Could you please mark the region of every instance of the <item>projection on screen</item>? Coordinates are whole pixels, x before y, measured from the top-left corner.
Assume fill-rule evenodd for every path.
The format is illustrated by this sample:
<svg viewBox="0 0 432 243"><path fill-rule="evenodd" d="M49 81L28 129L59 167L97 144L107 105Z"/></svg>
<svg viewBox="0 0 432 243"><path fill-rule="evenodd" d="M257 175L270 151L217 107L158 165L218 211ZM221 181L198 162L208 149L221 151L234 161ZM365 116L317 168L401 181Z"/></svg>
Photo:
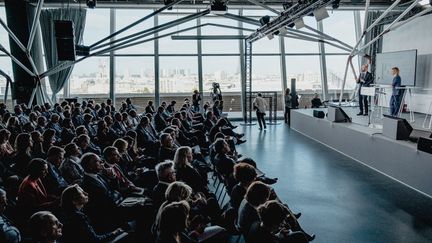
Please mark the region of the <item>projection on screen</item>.
<svg viewBox="0 0 432 243"><path fill-rule="evenodd" d="M400 74L402 82L401 85L404 86L415 86L416 77L417 55L417 50L408 50L404 51L382 53L378 53L376 57L376 62L375 83L383 85L392 85L393 76L391 74L391 67L398 67L400 70Z"/></svg>

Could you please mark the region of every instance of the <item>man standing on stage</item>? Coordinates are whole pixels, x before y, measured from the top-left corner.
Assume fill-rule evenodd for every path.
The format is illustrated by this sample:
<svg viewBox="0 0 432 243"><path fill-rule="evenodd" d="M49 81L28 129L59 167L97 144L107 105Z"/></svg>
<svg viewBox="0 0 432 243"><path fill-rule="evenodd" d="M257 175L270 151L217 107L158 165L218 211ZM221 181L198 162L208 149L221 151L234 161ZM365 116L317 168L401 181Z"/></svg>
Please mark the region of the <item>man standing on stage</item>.
<svg viewBox="0 0 432 243"><path fill-rule="evenodd" d="M362 95L361 96L361 91L362 87L369 87L373 82L373 75L369 72L368 71L368 64L364 64L361 68L361 72L358 79L357 78L357 83L359 83L359 88L358 92L359 102L360 112L356 115L360 116L361 115L367 116L368 114L368 96Z"/></svg>

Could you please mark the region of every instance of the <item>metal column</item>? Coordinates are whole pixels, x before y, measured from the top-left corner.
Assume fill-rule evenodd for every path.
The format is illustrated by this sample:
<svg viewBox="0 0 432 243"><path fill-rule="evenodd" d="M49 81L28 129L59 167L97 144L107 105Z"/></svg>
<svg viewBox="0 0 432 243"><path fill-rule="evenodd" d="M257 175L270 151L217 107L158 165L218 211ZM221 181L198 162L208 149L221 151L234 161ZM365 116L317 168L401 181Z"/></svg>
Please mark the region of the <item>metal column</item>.
<svg viewBox="0 0 432 243"><path fill-rule="evenodd" d="M282 98L285 91L287 88L287 81L286 62L285 49L284 38L285 37L281 36L279 38L280 53L281 53L280 59L281 77L282 96ZM284 99L281 99L282 105L283 108L284 106ZM277 104L276 105L277 107Z"/></svg>
<svg viewBox="0 0 432 243"><path fill-rule="evenodd" d="M203 82L203 78L202 59L202 43L201 39L198 39L197 42L197 49L198 67L198 75L199 87L199 91L201 94L202 99L205 97L203 97L204 91ZM201 36L201 28L197 28L197 36ZM200 108L201 112L203 110L203 106L204 100L203 99L200 104ZM199 17L197 20L197 24L198 26L201 24L201 20ZM205 111L203 111L204 113L205 115ZM198 9L197 12L199 11Z"/></svg>
<svg viewBox="0 0 432 243"><path fill-rule="evenodd" d="M329 98L328 84L327 73L326 59L325 50L325 44L321 42L318 43L320 55L321 78L322 88L322 96L323 100L328 100ZM319 31L323 32L323 25L322 21L318 21L320 22L317 22L317 27Z"/></svg>
<svg viewBox="0 0 432 243"><path fill-rule="evenodd" d="M160 75L159 68L159 39L155 39L154 42L154 66L155 86L155 95L154 99L155 99L154 103L156 104L156 107L160 106L160 91L159 87L160 81L159 73ZM158 15L154 16L154 26L158 26ZM157 31L156 33L155 31L154 37L157 37L158 35Z"/></svg>
<svg viewBox="0 0 432 243"><path fill-rule="evenodd" d="M115 52L111 51L109 54L109 61L110 65L109 72L109 97L112 101L114 106L116 105L115 84L115 55L114 57ZM115 9L111 8L113 9L110 9L110 34L115 33L116 23L115 19L116 15ZM114 35L110 40L111 42L115 39Z"/></svg>

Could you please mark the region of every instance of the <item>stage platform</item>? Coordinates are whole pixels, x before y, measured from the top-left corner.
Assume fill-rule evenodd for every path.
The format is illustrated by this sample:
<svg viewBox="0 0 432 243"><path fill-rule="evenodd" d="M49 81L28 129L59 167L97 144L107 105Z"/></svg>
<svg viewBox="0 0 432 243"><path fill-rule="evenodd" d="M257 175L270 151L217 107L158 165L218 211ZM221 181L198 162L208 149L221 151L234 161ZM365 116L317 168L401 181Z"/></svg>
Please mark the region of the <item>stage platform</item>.
<svg viewBox="0 0 432 243"><path fill-rule="evenodd" d="M353 123L334 123L327 120L327 118L321 119L313 117L313 109L304 109L292 110L291 117L291 128L371 168L432 198L432 154L425 153L417 150L417 144L409 141L400 141L391 139L382 135L382 129L378 128L372 128L368 126L368 116L356 116L356 109L344 108L347 114L353 118ZM421 128L420 120L421 116L416 117L416 123L412 124L414 128ZM321 108L325 113L327 113L327 108ZM379 121L374 121L375 124L379 125Z"/></svg>

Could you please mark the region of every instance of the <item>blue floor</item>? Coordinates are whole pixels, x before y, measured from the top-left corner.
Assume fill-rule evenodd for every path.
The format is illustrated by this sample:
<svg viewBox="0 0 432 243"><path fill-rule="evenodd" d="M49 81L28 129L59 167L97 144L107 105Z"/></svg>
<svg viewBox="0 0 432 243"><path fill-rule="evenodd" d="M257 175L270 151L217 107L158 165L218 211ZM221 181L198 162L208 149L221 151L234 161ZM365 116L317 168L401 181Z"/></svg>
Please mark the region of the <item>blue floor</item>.
<svg viewBox="0 0 432 243"><path fill-rule="evenodd" d="M244 132L247 143L238 146L239 152L256 160L260 169L270 177L279 177L279 182L274 187L280 198L289 205L294 212L302 212L300 223L306 231L318 235L314 242L402 242L406 243L419 242L432 242L432 199L424 196L392 180L321 144L290 129L283 122L279 125L268 126L266 131L259 131L257 126L239 126L236 130L240 132Z"/></svg>

